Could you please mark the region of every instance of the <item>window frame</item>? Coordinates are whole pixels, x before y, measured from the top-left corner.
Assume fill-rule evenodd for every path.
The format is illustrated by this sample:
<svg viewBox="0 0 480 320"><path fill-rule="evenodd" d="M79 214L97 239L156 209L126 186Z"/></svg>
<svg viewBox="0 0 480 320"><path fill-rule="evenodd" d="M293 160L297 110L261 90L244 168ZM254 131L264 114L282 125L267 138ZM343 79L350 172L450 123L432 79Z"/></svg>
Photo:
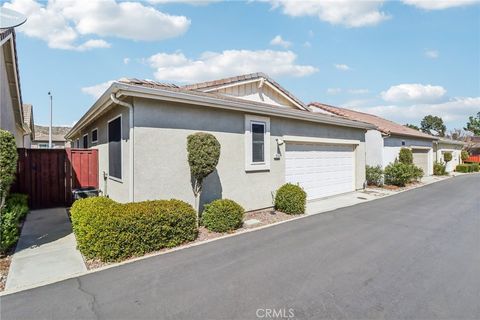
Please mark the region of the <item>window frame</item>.
<svg viewBox="0 0 480 320"><path fill-rule="evenodd" d="M249 172L254 171L266 171L270 170L270 118L266 117L251 115L245 115L245 171ZM252 125L254 124L260 124L264 125L264 162L253 162L253 142Z"/></svg>
<svg viewBox="0 0 480 320"><path fill-rule="evenodd" d="M92 144L97 144L98 142L98 128L95 128L91 130L91 144L94 145ZM93 140L93 132L96 131L97 139L95 140Z"/></svg>
<svg viewBox="0 0 480 320"><path fill-rule="evenodd" d="M82 137L82 148L84 149L88 149L88 141L89 143L88 139L89 141L88 136L88 132L86 135L85 133ZM86 138L86 147L85 144L85 136Z"/></svg>
<svg viewBox="0 0 480 320"><path fill-rule="evenodd" d="M107 121L107 153L108 175L108 179L122 183L123 183L124 176L123 167L124 169L123 150L122 140L123 134L123 119L122 114L120 114L116 116ZM110 141L109 140L110 133L109 132L109 124L114 121L120 117L120 166L121 166L120 170L121 178L115 177L110 175L110 158L109 149L108 151Z"/></svg>
<svg viewBox="0 0 480 320"><path fill-rule="evenodd" d="M76 148L80 148L80 138L77 138L76 143Z"/></svg>

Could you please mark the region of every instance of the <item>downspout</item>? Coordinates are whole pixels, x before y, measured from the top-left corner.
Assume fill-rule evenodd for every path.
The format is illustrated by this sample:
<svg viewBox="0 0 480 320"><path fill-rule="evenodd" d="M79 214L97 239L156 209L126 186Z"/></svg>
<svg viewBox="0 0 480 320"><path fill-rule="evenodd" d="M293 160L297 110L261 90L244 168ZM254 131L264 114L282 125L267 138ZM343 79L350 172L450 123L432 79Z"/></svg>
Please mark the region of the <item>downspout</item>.
<svg viewBox="0 0 480 320"><path fill-rule="evenodd" d="M129 202L134 202L134 111L133 104L128 103L124 101L118 99L115 93L113 93L109 96L113 103L128 108L129 112Z"/></svg>

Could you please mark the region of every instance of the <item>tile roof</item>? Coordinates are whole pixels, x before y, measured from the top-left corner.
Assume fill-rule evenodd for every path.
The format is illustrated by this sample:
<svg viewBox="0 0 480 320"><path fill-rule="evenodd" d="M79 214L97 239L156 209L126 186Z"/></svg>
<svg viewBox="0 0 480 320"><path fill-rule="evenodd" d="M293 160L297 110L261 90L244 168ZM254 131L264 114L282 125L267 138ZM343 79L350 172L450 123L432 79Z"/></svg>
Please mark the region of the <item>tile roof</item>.
<svg viewBox="0 0 480 320"><path fill-rule="evenodd" d="M309 106L313 106L336 115L352 120L355 120L369 123L376 126L382 133L387 134L392 134L404 136L410 136L435 140L439 139L438 138L396 123L392 121L374 115L356 111L348 109L315 102L309 104Z"/></svg>
<svg viewBox="0 0 480 320"><path fill-rule="evenodd" d="M291 99L296 103L304 108L306 108L305 104L284 88L274 80L266 74L261 72L256 72L258 73L254 73L225 78L216 80L196 83L180 87L189 90L195 90L202 91L220 86L251 80L260 79L262 78L268 81L280 91Z"/></svg>

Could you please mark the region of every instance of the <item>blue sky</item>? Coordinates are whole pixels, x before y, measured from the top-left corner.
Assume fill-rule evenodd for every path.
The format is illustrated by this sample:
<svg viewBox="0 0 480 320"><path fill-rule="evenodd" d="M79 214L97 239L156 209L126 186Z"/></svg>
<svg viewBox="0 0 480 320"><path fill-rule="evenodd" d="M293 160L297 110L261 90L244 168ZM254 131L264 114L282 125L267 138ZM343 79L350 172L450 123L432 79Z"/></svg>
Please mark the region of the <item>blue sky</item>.
<svg viewBox="0 0 480 320"><path fill-rule="evenodd" d="M480 5L476 0L436 1L409 0L392 2L380 1L305 1L293 3L286 0L240 2L152 0L148 2L82 1L62 1L36 2L32 0L1 1L3 5L25 13L30 19L18 30L17 43L23 100L34 105L35 123L46 124L49 120L47 91L54 93L54 125L71 125L83 115L110 81L124 77L132 77L178 83L188 83L259 71L266 72L304 102L316 101L353 108L382 116L401 123L418 123L427 114L442 115L449 129L464 127L468 116L480 111Z"/></svg>

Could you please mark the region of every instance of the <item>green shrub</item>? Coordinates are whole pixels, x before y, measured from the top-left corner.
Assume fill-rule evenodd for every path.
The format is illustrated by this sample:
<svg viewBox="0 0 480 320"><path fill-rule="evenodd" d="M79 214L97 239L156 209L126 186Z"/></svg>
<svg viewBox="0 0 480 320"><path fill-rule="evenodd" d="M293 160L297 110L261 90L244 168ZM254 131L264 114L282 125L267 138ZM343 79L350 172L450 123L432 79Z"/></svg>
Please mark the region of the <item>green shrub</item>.
<svg viewBox="0 0 480 320"><path fill-rule="evenodd" d="M452 159L452 153L450 152L445 152L443 155L444 161L447 162L451 161Z"/></svg>
<svg viewBox="0 0 480 320"><path fill-rule="evenodd" d="M6 199L4 209L0 221L0 253L5 253L18 241L19 235L19 222L25 217L28 212L28 196L21 194L10 194L8 198Z"/></svg>
<svg viewBox="0 0 480 320"><path fill-rule="evenodd" d="M462 150L461 153L461 160L464 161L468 159L469 158L469 154L466 150Z"/></svg>
<svg viewBox="0 0 480 320"><path fill-rule="evenodd" d="M71 216L73 229L76 236L79 250L88 258L95 258L105 261L119 261L129 257L141 255L164 248L175 247L185 242L194 240L197 236L196 213L192 206L180 200L160 200L121 204L104 197L94 197L75 201L71 209Z"/></svg>
<svg viewBox="0 0 480 320"><path fill-rule="evenodd" d="M404 186L412 180L412 176L413 174L411 165L402 162L396 161L390 164L386 167L384 171L385 179L385 183L397 186Z"/></svg>
<svg viewBox="0 0 480 320"><path fill-rule="evenodd" d="M399 159L398 157L399 162L403 163L404 164L412 164L413 162L413 154L411 150L406 148L401 148L399 154Z"/></svg>
<svg viewBox="0 0 480 320"><path fill-rule="evenodd" d="M301 214L305 213L306 201L306 193L300 186L288 183L280 187L277 191L275 197L275 209L288 214Z"/></svg>
<svg viewBox="0 0 480 320"><path fill-rule="evenodd" d="M366 165L366 176L367 184L370 185L381 186L383 182L383 171L381 166L375 166L375 167Z"/></svg>
<svg viewBox="0 0 480 320"><path fill-rule="evenodd" d="M435 161L433 167L433 171L434 175L440 176L448 174L446 172L446 165L440 162Z"/></svg>
<svg viewBox="0 0 480 320"><path fill-rule="evenodd" d="M472 167L468 164L459 164L458 166L457 164L455 171L457 172L466 173L470 172L470 167Z"/></svg>
<svg viewBox="0 0 480 320"><path fill-rule="evenodd" d="M479 172L480 170L480 164L478 163L471 163L470 165L472 169L471 173L472 172Z"/></svg>
<svg viewBox="0 0 480 320"><path fill-rule="evenodd" d="M227 232L232 231L241 227L243 223L243 218L245 210L238 204L235 201L227 199L220 199L214 201L209 204L205 205L205 208L202 214L202 223L208 230L216 232Z"/></svg>
<svg viewBox="0 0 480 320"><path fill-rule="evenodd" d="M416 181L420 181L420 180L424 175L423 169L422 169L419 167L412 164L410 166L411 174L411 178Z"/></svg>
<svg viewBox="0 0 480 320"><path fill-rule="evenodd" d="M13 134L8 131L0 129L0 215L3 214L4 205L11 185L14 181L16 172L18 155L16 146L16 142Z"/></svg>

